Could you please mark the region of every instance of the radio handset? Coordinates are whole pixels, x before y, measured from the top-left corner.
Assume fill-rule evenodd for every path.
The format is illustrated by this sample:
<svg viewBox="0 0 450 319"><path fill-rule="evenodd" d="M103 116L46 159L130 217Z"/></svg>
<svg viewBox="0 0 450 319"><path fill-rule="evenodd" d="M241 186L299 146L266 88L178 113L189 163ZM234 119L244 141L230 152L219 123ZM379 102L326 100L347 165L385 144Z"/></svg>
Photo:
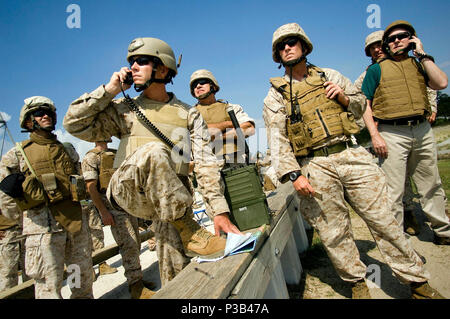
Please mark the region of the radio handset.
<svg viewBox="0 0 450 319"><path fill-rule="evenodd" d="M131 72L127 72L127 75L124 81L123 82L124 84L131 85L134 83L133 79L132 74Z"/></svg>
<svg viewBox="0 0 450 319"><path fill-rule="evenodd" d="M416 50L416 43L414 42L410 42L408 46L408 51L411 50ZM411 41L412 37L412 36L410 36L409 38Z"/></svg>

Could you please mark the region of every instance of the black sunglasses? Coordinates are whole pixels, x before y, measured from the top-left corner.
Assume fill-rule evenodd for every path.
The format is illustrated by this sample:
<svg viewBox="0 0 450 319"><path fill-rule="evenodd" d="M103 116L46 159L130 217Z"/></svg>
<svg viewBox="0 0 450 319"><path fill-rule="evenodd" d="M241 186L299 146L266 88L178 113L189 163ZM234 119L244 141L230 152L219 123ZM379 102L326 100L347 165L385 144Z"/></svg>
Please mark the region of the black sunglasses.
<svg viewBox="0 0 450 319"><path fill-rule="evenodd" d="M53 118L54 114L52 111L44 109L41 109L37 110L31 113L35 117L44 117L42 116L46 115Z"/></svg>
<svg viewBox="0 0 450 319"><path fill-rule="evenodd" d="M412 35L408 32L404 32L400 33L387 37L387 43L393 43L396 39L401 40L406 39L404 38L408 38Z"/></svg>
<svg viewBox="0 0 450 319"><path fill-rule="evenodd" d="M209 83L211 83L211 81L207 79L197 79L199 80L195 80L192 85L193 89L194 88L199 84L202 85Z"/></svg>
<svg viewBox="0 0 450 319"><path fill-rule="evenodd" d="M299 38L295 37L289 37L280 42L276 45L276 49L279 51L284 49L287 44L289 47L294 47L292 46L296 45L299 40Z"/></svg>
<svg viewBox="0 0 450 319"><path fill-rule="evenodd" d="M140 57L132 57L129 62L130 64L130 68L135 62L140 66L147 65L154 60L149 57L142 56Z"/></svg>

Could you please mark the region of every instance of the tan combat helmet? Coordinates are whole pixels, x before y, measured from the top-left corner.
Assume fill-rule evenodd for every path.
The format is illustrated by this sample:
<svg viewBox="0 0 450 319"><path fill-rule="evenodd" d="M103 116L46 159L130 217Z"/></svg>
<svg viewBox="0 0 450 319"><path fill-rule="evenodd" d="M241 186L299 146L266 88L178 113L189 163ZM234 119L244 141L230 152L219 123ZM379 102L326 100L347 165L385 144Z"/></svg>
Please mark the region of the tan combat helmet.
<svg viewBox="0 0 450 319"><path fill-rule="evenodd" d="M54 113L53 121L55 126L56 122L56 108L53 101L47 97L41 96L32 96L24 100L24 104L20 112L19 120L21 128L28 130L28 128L24 125L29 115L33 112L40 109L44 109L49 110Z"/></svg>
<svg viewBox="0 0 450 319"><path fill-rule="evenodd" d="M200 69L192 73L191 77L190 78L190 87L191 95L195 98L193 83L197 80L202 79L206 79L210 80L214 84L215 88L213 92L209 93L208 95L212 93L217 93L220 89L220 87L216 79L212 73L208 70L204 69Z"/></svg>
<svg viewBox="0 0 450 319"><path fill-rule="evenodd" d="M388 25L384 31L383 38L382 37L383 43L382 48L385 53L390 54L392 54L391 53L388 46L387 39L390 33L394 28L401 27L405 29L410 32L411 36L417 36L416 32L413 26L408 22L404 20L397 20Z"/></svg>
<svg viewBox="0 0 450 319"><path fill-rule="evenodd" d="M273 34L272 45L272 55L273 59L276 63L280 63L281 61L279 54L276 48L277 44L286 38L291 36L295 36L299 37L302 43L302 47L304 51L303 56L305 56L311 53L313 49L313 46L310 40L302 28L296 23L291 23L280 26Z"/></svg>
<svg viewBox="0 0 450 319"><path fill-rule="evenodd" d="M368 35L365 40L365 48L364 48L366 56L371 57L370 50L369 50L371 45L378 42L382 43L384 31L383 30L379 30L374 32L373 32Z"/></svg>
<svg viewBox="0 0 450 319"><path fill-rule="evenodd" d="M173 51L169 45L165 42L159 39L155 38L145 37L147 38L137 38L132 41L128 47L127 61L130 62L130 58L134 56L141 55L151 56L159 58L164 65L175 72L174 78L177 73L177 66L175 56Z"/></svg>

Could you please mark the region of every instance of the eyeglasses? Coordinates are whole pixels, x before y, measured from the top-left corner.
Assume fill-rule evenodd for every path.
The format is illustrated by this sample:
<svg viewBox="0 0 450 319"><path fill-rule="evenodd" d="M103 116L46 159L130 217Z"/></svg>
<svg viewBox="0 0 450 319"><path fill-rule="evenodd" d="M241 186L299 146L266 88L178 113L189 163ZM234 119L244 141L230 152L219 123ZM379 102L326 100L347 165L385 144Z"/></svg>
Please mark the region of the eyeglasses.
<svg viewBox="0 0 450 319"><path fill-rule="evenodd" d="M153 59L149 58L151 57L139 56L141 57L137 56L139 57L131 57L130 62L129 60L130 66L131 67L135 62L140 66L147 65L151 62L153 62Z"/></svg>
<svg viewBox="0 0 450 319"><path fill-rule="evenodd" d="M41 109L37 110L31 113L35 117L44 117L42 116L46 115L53 118L54 114L52 111L44 109Z"/></svg>
<svg viewBox="0 0 450 319"><path fill-rule="evenodd" d="M292 46L296 45L299 40L299 38L295 37L289 37L280 42L276 45L276 49L279 51L284 49L287 44L289 47L294 47Z"/></svg>
<svg viewBox="0 0 450 319"><path fill-rule="evenodd" d="M393 43L396 39L401 40L406 39L404 38L408 38L412 35L408 32L404 32L400 33L387 37L387 43Z"/></svg>
<svg viewBox="0 0 450 319"><path fill-rule="evenodd" d="M211 83L211 81L207 79L197 79L199 80L195 80L192 85L193 88L197 87L198 84L203 85L209 83Z"/></svg>

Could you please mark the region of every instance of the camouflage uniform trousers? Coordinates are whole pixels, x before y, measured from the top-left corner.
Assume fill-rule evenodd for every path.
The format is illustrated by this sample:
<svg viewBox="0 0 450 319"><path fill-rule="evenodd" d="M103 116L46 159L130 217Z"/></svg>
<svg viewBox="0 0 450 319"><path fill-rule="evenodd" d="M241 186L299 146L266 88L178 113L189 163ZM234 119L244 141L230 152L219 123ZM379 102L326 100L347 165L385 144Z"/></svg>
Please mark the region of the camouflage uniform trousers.
<svg viewBox="0 0 450 319"><path fill-rule="evenodd" d="M64 264L67 266L69 275L68 282L70 287L69 278L73 278L73 284L71 288L71 299L84 298L93 298L92 285L93 281L92 272L91 242L88 225L87 214L82 214L82 226L79 232L72 234L64 230L56 232L47 233L27 234L25 245L26 246L25 267L27 275L35 280L35 299L62 299L61 290L63 284ZM49 214L48 209L44 208L39 214ZM80 275L79 281L75 280L78 273ZM50 217L53 225L55 224L54 218Z"/></svg>
<svg viewBox="0 0 450 319"><path fill-rule="evenodd" d="M140 147L125 160L112 176L108 189L107 194L109 200L114 199L115 203L132 215L147 220L152 220L157 244L156 248L159 261L159 267L162 286L172 279L189 263L189 259L185 256L181 239L178 232L169 222L181 218L187 211L192 214L191 206L193 202L192 191L187 180L183 182L176 174L174 162L171 158L170 150L160 143L150 142Z"/></svg>
<svg viewBox="0 0 450 319"><path fill-rule="evenodd" d="M17 225L6 230L0 231L0 292L18 285L18 276L19 264L22 271L22 281L24 282L30 279L25 275L24 266L24 260L25 256L24 245L24 239L17 239L17 237L21 235L21 230Z"/></svg>
<svg viewBox="0 0 450 319"><path fill-rule="evenodd" d="M85 212L89 217L89 227L91 235L92 243L92 250L95 251L104 248L104 235L102 221L100 216L97 210L91 200L88 205L82 205L82 207Z"/></svg>
<svg viewBox="0 0 450 319"><path fill-rule="evenodd" d="M105 197L104 200L109 211L113 216L115 225L111 227L111 233L119 248L119 252L122 258L122 263L125 271L124 274L127 280L128 285L131 285L143 279L143 275L140 262L140 250L141 244L139 236L139 230L138 221L136 217L130 215L122 210L113 209L109 204Z"/></svg>
<svg viewBox="0 0 450 319"><path fill-rule="evenodd" d="M305 158L301 160L302 174L308 178L312 187L323 196L322 200L301 196L300 208L307 222L317 230L321 240L338 274L344 281L355 282L366 277L366 265L360 260L360 256L354 241L349 210L345 203L345 199L360 217L365 221L384 259L402 283L427 281L429 277L420 258L406 239L397 221L389 209L388 202L387 186L384 173L374 162L371 154L362 147L350 147L343 151L324 157Z"/></svg>

